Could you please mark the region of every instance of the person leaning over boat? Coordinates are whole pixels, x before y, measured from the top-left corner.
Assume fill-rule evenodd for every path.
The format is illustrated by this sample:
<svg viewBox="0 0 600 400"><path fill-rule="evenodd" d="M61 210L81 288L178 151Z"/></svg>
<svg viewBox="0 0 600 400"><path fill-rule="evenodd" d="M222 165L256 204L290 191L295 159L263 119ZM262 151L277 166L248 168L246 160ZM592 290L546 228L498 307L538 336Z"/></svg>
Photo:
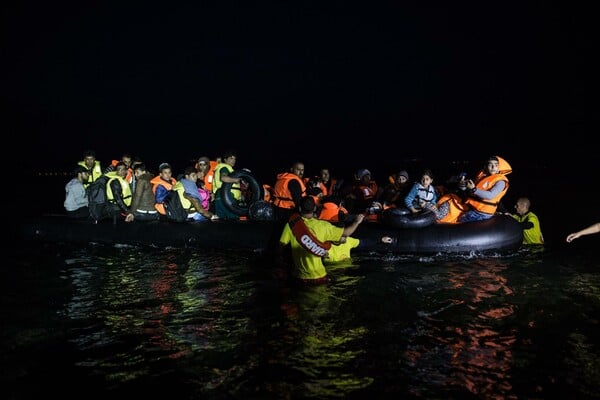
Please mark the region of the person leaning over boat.
<svg viewBox="0 0 600 400"><path fill-rule="evenodd" d="M133 165L135 188L133 194L130 210L125 219L126 222L131 222L135 220L140 221L151 221L159 219L159 214L154 205L155 203L155 198L152 189L151 180L154 176L147 171L145 163L141 162Z"/></svg>
<svg viewBox="0 0 600 400"><path fill-rule="evenodd" d="M106 192L108 203L112 206L110 211L113 216L116 215L121 214L127 217L130 212L129 207L131 203L132 199L131 187L125 178L127 176L128 170L127 166L122 162L118 162L114 171L104 174L109 178L106 185Z"/></svg>
<svg viewBox="0 0 600 400"><path fill-rule="evenodd" d="M231 189L232 187L231 193L234 199L238 200L241 199L241 193L240 184L241 178L235 178L228 175L234 172L234 167L237 161L237 154L232 150L228 150L223 155L222 162L216 165L214 174L213 185L213 192L215 196L215 213L220 219L239 220L239 216L228 209L224 202L224 194L222 189L223 183L232 183Z"/></svg>
<svg viewBox="0 0 600 400"><path fill-rule="evenodd" d="M181 202L184 209L188 210L188 219L196 221L211 221L215 216L209 210L209 204L208 199L202 199L198 190L197 182L198 178L198 174L197 169L193 166L187 166L184 171L184 177L177 182L173 187L173 190L177 191ZM204 206L202 203L204 200Z"/></svg>
<svg viewBox="0 0 600 400"><path fill-rule="evenodd" d="M96 181L99 177L103 175L103 171L101 167L101 163L96 159L96 153L92 150L86 150L83 154L83 160L78 162L78 165L85 167L89 172L89 177L87 182L84 182L84 187L88 187L92 182Z"/></svg>
<svg viewBox="0 0 600 400"><path fill-rule="evenodd" d="M443 196L438 200L437 205L436 218L438 223L455 223L468 222L488 219L494 216L501 200L507 192L509 185L507 175L512 172L512 168L508 162L499 156L490 156L486 162L483 169L479 173L475 181L469 179L466 183L468 197L464 200L454 193L450 193Z"/></svg>
<svg viewBox="0 0 600 400"><path fill-rule="evenodd" d="M530 211L530 200L526 197L521 197L517 199L515 206L516 213L510 215L521 224L523 231L523 244L544 244L544 240L539 221L537 215Z"/></svg>
<svg viewBox="0 0 600 400"><path fill-rule="evenodd" d="M273 190L272 196L275 215L275 219L282 221L286 221L297 209L302 199L306 194L306 186L303 179L305 168L304 163L298 161L293 164L288 172L283 172L278 174Z"/></svg>
<svg viewBox="0 0 600 400"><path fill-rule="evenodd" d="M597 222L579 231L569 234L566 238L566 242L570 243L571 242L576 239L582 236L599 233L600 231L600 222Z"/></svg>
<svg viewBox="0 0 600 400"><path fill-rule="evenodd" d="M152 190L154 194L155 208L162 216L166 216L166 212L163 204L165 199L176 182L176 179L172 177L172 169L170 164L166 163L161 163L159 166L159 175L158 175L151 179L150 183L152 184Z"/></svg>
<svg viewBox="0 0 600 400"><path fill-rule="evenodd" d="M317 208L314 198L310 196L306 196L301 199L298 213L292 214L289 220L285 225L279 239L280 251L289 245L291 249L291 255L293 264L291 274L295 278L306 283L326 283L327 272L321 258L327 255L332 242L342 242L353 234L364 218L363 214L358 215L350 225L345 227L338 227L328 222L315 218L314 214Z"/></svg>
<svg viewBox="0 0 600 400"><path fill-rule="evenodd" d="M64 207L66 211L67 217L72 218L83 219L89 217L88 199L84 183L87 182L89 175L89 171L85 166L77 165L74 172L74 177L65 185L66 196L64 202Z"/></svg>

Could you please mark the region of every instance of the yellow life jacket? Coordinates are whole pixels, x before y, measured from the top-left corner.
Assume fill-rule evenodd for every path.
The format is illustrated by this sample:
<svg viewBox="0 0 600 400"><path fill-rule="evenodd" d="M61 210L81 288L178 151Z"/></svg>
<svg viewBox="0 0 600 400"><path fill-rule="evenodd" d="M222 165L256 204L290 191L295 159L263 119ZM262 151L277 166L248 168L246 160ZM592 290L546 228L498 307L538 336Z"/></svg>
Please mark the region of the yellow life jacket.
<svg viewBox="0 0 600 400"><path fill-rule="evenodd" d="M127 181L116 173L116 171L113 171L106 174L109 179L106 185L106 192L108 201L112 203L116 203L114 195L111 186L111 182L116 179L118 180L120 185L122 189L123 201L128 208L132 200L132 196L131 187Z"/></svg>
<svg viewBox="0 0 600 400"><path fill-rule="evenodd" d="M221 169L226 168L230 174L234 171L233 167L226 163L220 163L216 165L214 173L213 185L212 190L214 194L222 187L223 183L221 179ZM232 195L235 200L240 200L242 196L240 184L238 183L232 183L231 190Z"/></svg>

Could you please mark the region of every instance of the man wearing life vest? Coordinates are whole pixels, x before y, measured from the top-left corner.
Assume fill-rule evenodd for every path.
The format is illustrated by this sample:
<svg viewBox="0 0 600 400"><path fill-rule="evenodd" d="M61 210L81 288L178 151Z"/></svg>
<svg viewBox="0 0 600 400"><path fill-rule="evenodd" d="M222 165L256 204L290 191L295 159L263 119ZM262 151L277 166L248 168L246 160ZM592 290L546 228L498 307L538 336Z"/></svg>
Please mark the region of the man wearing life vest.
<svg viewBox="0 0 600 400"><path fill-rule="evenodd" d="M87 188L92 182L96 181L99 177L103 175L103 173L100 162L96 158L96 153L92 150L86 150L83 155L83 160L78 162L78 164L88 169L89 175L87 182L84 182L84 187Z"/></svg>
<svg viewBox="0 0 600 400"><path fill-rule="evenodd" d="M310 196L305 196L300 200L299 213L293 213L289 220L285 225L279 240L281 250L290 245L293 264L291 273L293 277L307 283L313 284L326 282L327 272L323 263L322 257L327 256L332 242L344 242L347 237L353 234L364 218L362 214L357 217L352 224L344 228L336 226L326 221L320 220L314 217L316 206L314 198Z"/></svg>
<svg viewBox="0 0 600 400"><path fill-rule="evenodd" d="M492 156L487 161L484 167L479 173L475 181L469 179L466 184L469 195L464 201L457 195L453 193L442 196L437 204L437 222L444 223L458 223L489 219L495 214L500 201L507 191L509 186L507 175L512 172L512 168L508 162L499 156Z"/></svg>
<svg viewBox="0 0 600 400"><path fill-rule="evenodd" d="M531 203L528 197L521 197L517 199L515 206L516 213L511 215L516 220L520 223L523 230L523 244L527 245L530 244L544 244L544 238L540 227L540 223L537 215L530 210Z"/></svg>
<svg viewBox="0 0 600 400"><path fill-rule="evenodd" d="M219 218L224 219L239 220L239 216L228 209L224 202L224 194L222 189L223 183L232 183L231 188L231 194L235 200L241 199L242 194L240 184L241 178L236 178L229 176L233 172L237 159L237 154L230 150L225 152L222 159L223 161L216 165L214 174L213 187L212 189L215 196L215 213Z"/></svg>
<svg viewBox="0 0 600 400"><path fill-rule="evenodd" d="M155 207L158 212L162 215L166 215L166 211L163 204L165 199L176 182L176 179L172 177L172 169L169 163L161 163L159 166L159 175L154 177L151 181L152 186L152 190L154 194L155 198Z"/></svg>
<svg viewBox="0 0 600 400"><path fill-rule="evenodd" d="M115 171L109 172L105 174L109 179L106 185L106 193L108 202L112 205L112 210L113 214L117 214L121 213L125 216L129 214L129 207L131 203L132 197L131 187L127 181L125 180L128 170L127 166L123 162L118 162Z"/></svg>
<svg viewBox="0 0 600 400"><path fill-rule="evenodd" d="M298 210L298 206L302 198L306 193L306 187L303 178L305 168L303 162L295 162L291 167L289 172L278 173L272 196L275 214L275 218L279 220L286 220L293 212Z"/></svg>
<svg viewBox="0 0 600 400"><path fill-rule="evenodd" d="M121 162L127 167L127 174L125 180L131 185L134 177L132 163L133 160L131 155L128 153L124 153L121 158L121 160L112 160L110 165L104 169L105 174L109 172L115 171L118 163Z"/></svg>

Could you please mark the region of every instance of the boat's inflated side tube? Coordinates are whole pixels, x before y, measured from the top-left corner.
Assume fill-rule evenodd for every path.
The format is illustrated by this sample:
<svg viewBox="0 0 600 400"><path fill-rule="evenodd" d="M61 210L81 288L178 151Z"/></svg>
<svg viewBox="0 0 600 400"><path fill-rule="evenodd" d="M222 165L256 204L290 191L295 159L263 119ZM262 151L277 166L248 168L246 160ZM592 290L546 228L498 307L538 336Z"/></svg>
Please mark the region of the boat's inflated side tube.
<svg viewBox="0 0 600 400"><path fill-rule="evenodd" d="M427 209L413 214L408 208L402 207L398 207L396 208L388 208L381 213L378 219L379 221L387 226L403 229L422 228L430 225L434 223L436 218L435 213L432 211Z"/></svg>
<svg viewBox="0 0 600 400"><path fill-rule="evenodd" d="M261 186L248 170L243 169L232 172L229 176L235 178L240 178L247 184L247 188L242 191L242 195L240 200L236 200L232 194L232 190L240 190L235 188L232 189L232 183L223 183L221 189L223 192L223 200L224 204L230 211L239 216L247 216L251 205L255 202L261 200L263 197L263 190Z"/></svg>

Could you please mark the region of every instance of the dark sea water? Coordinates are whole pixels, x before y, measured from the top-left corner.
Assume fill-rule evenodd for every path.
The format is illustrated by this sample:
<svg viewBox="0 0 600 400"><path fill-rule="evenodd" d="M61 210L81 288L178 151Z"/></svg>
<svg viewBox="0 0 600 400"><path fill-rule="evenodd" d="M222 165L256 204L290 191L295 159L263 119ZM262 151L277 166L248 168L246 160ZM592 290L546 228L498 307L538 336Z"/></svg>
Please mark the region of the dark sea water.
<svg viewBox="0 0 600 400"><path fill-rule="evenodd" d="M554 250L526 248L512 254L493 256L443 256L423 257L368 254L330 269L331 283L315 287L299 287L284 279L279 272L255 254L208 252L201 253L190 249L153 249L124 246L36 244L11 252L3 267L2 390L4 399L25 399L46 397L81 398L85 396L155 398L165 395L188 399L375 398L408 398L479 399L600 398L600 268L589 236L586 243Z"/></svg>
<svg viewBox="0 0 600 400"><path fill-rule="evenodd" d="M565 235L599 220L591 211L575 207L568 213L555 213L556 199L541 195L542 180L523 184L514 179L508 205L519 195L531 195L547 241L545 248L524 248L512 254L419 257L364 253L349 263L329 268L331 283L315 287L299 287L289 282L271 262L256 254L221 251L208 252L189 249L35 243L9 241L2 272L1 396L7 399L35 399L51 397L77 399L93 396L104 398L258 399L340 398L489 399L600 399L600 263L597 251L600 235L583 237L570 244L563 243ZM62 189L66 180L60 177L60 184L48 189L44 209L60 209ZM557 180L551 189L561 191L569 182Z"/></svg>

